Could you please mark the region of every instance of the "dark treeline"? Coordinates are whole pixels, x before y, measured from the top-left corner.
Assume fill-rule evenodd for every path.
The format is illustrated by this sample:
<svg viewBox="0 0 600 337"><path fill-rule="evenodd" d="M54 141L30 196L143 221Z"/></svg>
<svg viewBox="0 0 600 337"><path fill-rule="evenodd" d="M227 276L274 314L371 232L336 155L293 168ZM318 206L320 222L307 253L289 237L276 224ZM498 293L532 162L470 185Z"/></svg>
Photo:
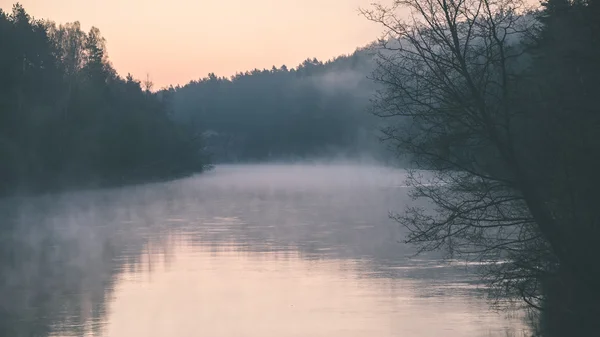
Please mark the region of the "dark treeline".
<svg viewBox="0 0 600 337"><path fill-rule="evenodd" d="M203 132L208 147L215 160L221 162L254 161L340 156L346 157L369 156L381 159L384 155L377 137L376 119L365 111L376 85L367 78L373 66L373 56L366 47L348 56L342 56L326 62L308 59L296 67L289 69L285 66L240 73L230 78L218 77L213 74L179 88L163 91L174 95L172 113L180 123L191 125Z"/></svg>
<svg viewBox="0 0 600 337"><path fill-rule="evenodd" d="M553 256L554 268L544 266L540 283L543 287L543 298L542 305L544 336L588 336L600 334L600 270L598 242L600 235L600 215L598 211L600 182L600 108L596 97L600 91L600 0L571 1L567 0L548 0L540 16L541 26L532 42L533 64L523 100L528 100L530 134L523 138L531 165L527 168L532 190L525 190L526 196L537 198L539 202L531 205L531 211Z"/></svg>
<svg viewBox="0 0 600 337"><path fill-rule="evenodd" d="M198 139L193 130L172 122L167 113L169 95L158 95L149 91L151 83L142 84L130 76L121 78L109 63L104 40L96 27L85 33L78 23L57 26L52 22L36 20L30 17L18 3L10 14L0 10L0 192L14 192L18 190L35 190L71 186L115 184L133 180L158 179L204 169L206 161L199 149Z"/></svg>

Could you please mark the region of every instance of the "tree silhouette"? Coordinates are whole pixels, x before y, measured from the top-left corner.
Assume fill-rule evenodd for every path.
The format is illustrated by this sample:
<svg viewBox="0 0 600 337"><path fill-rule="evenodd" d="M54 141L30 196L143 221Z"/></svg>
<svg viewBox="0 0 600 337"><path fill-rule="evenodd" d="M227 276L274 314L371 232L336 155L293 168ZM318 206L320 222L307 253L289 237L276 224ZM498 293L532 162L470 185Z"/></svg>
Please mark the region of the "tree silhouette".
<svg viewBox="0 0 600 337"><path fill-rule="evenodd" d="M407 241L418 245L421 251L443 249L450 255L489 263L484 269L496 295L518 297L549 316L547 334L585 336L598 330L596 303L599 298L596 282L600 271L592 256L599 255L593 242L600 231L598 214L595 210L597 183L598 161L595 155L600 149L597 136L591 129L598 125L597 109L589 100L588 90L595 87L597 71L597 36L590 33L599 26L590 19L596 13L593 4L565 3L568 8L578 8L567 21L576 26L561 25L553 28L553 22L565 20L553 14L553 1L541 15L550 15L541 22L526 12L523 3L515 0L433 1L393 1L393 6L376 5L362 14L387 28L374 77L384 88L376 98L374 114L396 121L383 132L400 153L409 155L414 166L428 171L413 171L409 179L415 198L427 200L434 207L411 207L394 218L411 230ZM397 15L400 8L408 8L412 14L407 22ZM586 66L586 73L576 70Z"/></svg>
<svg viewBox="0 0 600 337"><path fill-rule="evenodd" d="M58 26L51 22L36 20L30 17L22 6L17 3L10 14L0 11L0 146L0 192L36 191L74 186L96 186L166 178L204 170L207 157L201 152L202 146L193 131L174 123L167 114L167 105L157 94L142 90L139 82L130 77L122 79L111 66L106 49L106 42L97 28L93 28L87 33L82 31L79 22Z"/></svg>

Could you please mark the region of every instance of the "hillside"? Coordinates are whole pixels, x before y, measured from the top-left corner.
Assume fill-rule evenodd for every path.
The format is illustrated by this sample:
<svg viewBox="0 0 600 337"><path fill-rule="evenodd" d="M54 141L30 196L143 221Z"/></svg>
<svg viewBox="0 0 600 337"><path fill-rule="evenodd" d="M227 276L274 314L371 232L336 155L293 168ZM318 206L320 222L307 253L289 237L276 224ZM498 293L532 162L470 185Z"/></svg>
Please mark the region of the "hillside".
<svg viewBox="0 0 600 337"><path fill-rule="evenodd" d="M366 47L349 54L324 62L314 59L308 59L296 67L289 68L285 65L268 69L247 71L228 78L218 77L212 74L181 87L164 90L160 93L170 101L171 114L177 122L189 125L204 135L205 143L216 162L240 162L339 156L346 157L383 157L385 152L379 143L376 123L382 122L368 113L369 101L375 90L375 85L368 77L374 65L372 51Z"/></svg>

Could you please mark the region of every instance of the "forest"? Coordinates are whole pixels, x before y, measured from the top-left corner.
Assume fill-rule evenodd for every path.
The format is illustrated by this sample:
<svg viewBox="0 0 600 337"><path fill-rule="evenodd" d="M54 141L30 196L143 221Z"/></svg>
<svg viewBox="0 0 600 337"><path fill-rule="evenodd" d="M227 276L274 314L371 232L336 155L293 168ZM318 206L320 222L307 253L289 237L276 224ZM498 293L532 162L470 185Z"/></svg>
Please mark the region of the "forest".
<svg viewBox="0 0 600 337"><path fill-rule="evenodd" d="M173 95L172 114L176 120L203 132L205 143L217 162L246 162L272 160L289 160L340 157L349 158L369 157L383 160L390 157L378 140L378 125L382 122L366 112L376 85L368 77L374 66L373 53L367 48L362 48L351 54L323 62L316 59L308 59L296 67L288 69L285 65L261 70L257 69L237 74L231 78L219 77L212 73L204 78L192 81L183 87L173 88L163 91Z"/></svg>
<svg viewBox="0 0 600 337"><path fill-rule="evenodd" d="M57 25L49 21L34 19L18 4L13 7L12 13L0 12L0 192L5 193L25 193L74 187L105 186L168 178L202 171L208 167L208 160L196 130L174 122L168 115L169 96L150 92L149 83L144 84L128 75L124 78L117 74L109 61L105 41L97 27L85 33L79 23Z"/></svg>
<svg viewBox="0 0 600 337"><path fill-rule="evenodd" d="M414 170L409 178L413 198L428 200L434 209L413 207L392 217L408 229L407 242L416 245L420 252L444 250L449 257L484 262L483 275L498 303L509 297L540 313L540 325L546 336L589 336L600 330L598 303L600 217L597 213L600 164L600 119L596 95L600 89L600 1L549 0L539 8L529 9L519 0L471 1L403 0L361 11L366 18L382 25L388 31L381 41L325 62L310 58L296 67L278 66L221 77L213 73L184 85L152 91L152 83L117 74L109 59L105 40L96 27L85 33L78 22L60 25L30 17L22 6L16 4L11 13L0 12L0 193L20 193L72 187L106 186L173 178L207 170L211 164L328 158L370 158L383 161L401 157ZM399 10L408 8L414 15L407 21L396 17ZM424 178L423 170L433 173Z"/></svg>
<svg viewBox="0 0 600 337"><path fill-rule="evenodd" d="M58 25L50 21L33 19L21 5L16 4L11 13L0 12L1 45L0 122L0 191L9 192L88 186L101 186L168 178L203 171L213 163L224 163L337 158L365 158L388 161L393 157L379 141L380 120L366 111L377 85L367 77L375 66L372 49L365 47L325 62L310 57L296 67L281 66L242 72L230 77L218 77L213 73L185 85L154 90L152 82L136 80L130 75L123 77L116 72L108 57L107 43L96 27L85 33L78 22Z"/></svg>

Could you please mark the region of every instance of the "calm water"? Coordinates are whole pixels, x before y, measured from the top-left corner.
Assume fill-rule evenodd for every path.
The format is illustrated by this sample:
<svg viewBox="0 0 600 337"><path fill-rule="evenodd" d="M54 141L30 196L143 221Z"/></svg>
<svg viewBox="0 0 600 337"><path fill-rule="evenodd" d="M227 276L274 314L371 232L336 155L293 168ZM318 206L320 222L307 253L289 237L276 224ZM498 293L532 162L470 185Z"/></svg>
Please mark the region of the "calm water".
<svg viewBox="0 0 600 337"><path fill-rule="evenodd" d="M388 218L389 211L400 210L409 201L402 171L376 167L341 165L255 165L251 166L221 166L206 174L173 182L99 191L80 192L0 202L0 219L7 228L0 237L0 336L109 336L113 337L194 336L268 337L297 336L357 337L390 336L523 336L525 328L517 314L508 316L490 310L473 270L461 263L443 264L433 255L411 258L415 248L399 243L403 237L402 229Z"/></svg>

